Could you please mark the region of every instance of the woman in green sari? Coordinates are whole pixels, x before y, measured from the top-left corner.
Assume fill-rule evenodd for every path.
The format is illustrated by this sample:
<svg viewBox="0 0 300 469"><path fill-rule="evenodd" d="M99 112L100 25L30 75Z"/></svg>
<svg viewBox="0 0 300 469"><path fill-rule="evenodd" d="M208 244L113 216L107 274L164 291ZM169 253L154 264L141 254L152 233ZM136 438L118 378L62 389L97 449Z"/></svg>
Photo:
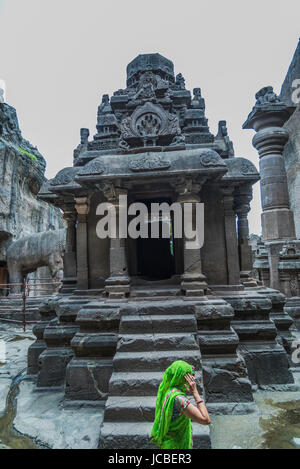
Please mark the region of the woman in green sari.
<svg viewBox="0 0 300 469"><path fill-rule="evenodd" d="M175 361L172 365L168 367L163 376L163 380L159 386L156 403L155 415L155 419L151 433L151 443L163 449L190 449L193 447L192 442L192 431L191 420L203 425L210 425L210 420L208 412L204 402L197 390L194 367L183 361ZM192 394L196 402L196 406L190 403L187 397L187 393Z"/></svg>

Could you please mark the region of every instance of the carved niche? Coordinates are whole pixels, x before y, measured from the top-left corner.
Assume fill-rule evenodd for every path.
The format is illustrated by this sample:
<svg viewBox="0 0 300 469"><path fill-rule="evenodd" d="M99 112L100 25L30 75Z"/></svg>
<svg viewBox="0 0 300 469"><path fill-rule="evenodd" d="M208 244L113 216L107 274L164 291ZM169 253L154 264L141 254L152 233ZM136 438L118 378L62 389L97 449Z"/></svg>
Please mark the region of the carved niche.
<svg viewBox="0 0 300 469"><path fill-rule="evenodd" d="M144 105L137 108L130 117L123 119L121 123L121 139L126 139L137 138L141 139L148 138L155 138L160 136L173 135L177 135L181 133L178 117L164 110L160 105L156 105L150 102L146 102Z"/></svg>

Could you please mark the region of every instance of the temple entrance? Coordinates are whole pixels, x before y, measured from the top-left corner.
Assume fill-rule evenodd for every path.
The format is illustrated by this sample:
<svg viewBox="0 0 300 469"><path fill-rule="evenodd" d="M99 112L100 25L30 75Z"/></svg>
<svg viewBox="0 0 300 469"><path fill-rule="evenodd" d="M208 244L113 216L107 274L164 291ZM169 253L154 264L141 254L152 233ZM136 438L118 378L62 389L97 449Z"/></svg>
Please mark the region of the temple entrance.
<svg viewBox="0 0 300 469"><path fill-rule="evenodd" d="M171 278L175 273L175 258L173 232L173 222L172 217L163 217L162 214L156 219L151 220L150 215L147 223L148 234L148 238L137 238L137 265L138 275L147 279L148 280L161 280ZM158 203L169 202L168 200L148 200L142 202L148 206L149 214L150 212L150 204L154 202ZM151 230L154 224L156 229L159 234L159 238L151 238ZM169 238L163 238L162 233L165 232L171 233Z"/></svg>

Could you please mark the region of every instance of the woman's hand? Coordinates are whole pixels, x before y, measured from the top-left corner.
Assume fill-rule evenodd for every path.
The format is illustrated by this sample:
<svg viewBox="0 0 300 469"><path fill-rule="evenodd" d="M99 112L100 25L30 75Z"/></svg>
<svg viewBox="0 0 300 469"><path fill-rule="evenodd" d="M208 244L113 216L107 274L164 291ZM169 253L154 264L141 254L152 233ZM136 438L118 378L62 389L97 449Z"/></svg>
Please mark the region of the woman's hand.
<svg viewBox="0 0 300 469"><path fill-rule="evenodd" d="M189 373L188 372L185 376L185 378L188 384L185 384L186 391L193 395L196 394L198 394L196 382L195 377Z"/></svg>

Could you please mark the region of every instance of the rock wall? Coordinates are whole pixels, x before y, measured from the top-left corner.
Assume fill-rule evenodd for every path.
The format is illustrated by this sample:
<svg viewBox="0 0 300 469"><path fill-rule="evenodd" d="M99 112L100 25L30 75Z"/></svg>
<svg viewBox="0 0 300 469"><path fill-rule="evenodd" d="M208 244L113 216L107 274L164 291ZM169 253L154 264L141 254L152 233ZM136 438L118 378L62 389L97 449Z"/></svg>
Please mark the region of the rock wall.
<svg viewBox="0 0 300 469"><path fill-rule="evenodd" d="M295 98L300 98L300 87L296 88L295 85L295 80L300 80L300 39L282 87L280 96L283 101L294 110L293 114L285 125L290 135L289 140L285 147L283 155L287 174L290 204L294 214L296 233L297 238L300 238L300 103L295 102ZM297 89L297 95L295 92Z"/></svg>
<svg viewBox="0 0 300 469"><path fill-rule="evenodd" d="M295 226L297 238L300 238L300 104L293 114L285 126L290 134L289 140L285 147L283 155L287 174L290 202L291 208L294 213ZM299 50L299 56L300 54L300 48Z"/></svg>
<svg viewBox="0 0 300 469"><path fill-rule="evenodd" d="M21 237L34 233L62 228L64 224L60 210L43 201L37 200L37 194L41 186L46 180L44 175L46 163L39 151L23 138L19 126L16 110L7 104L0 102L0 271L1 283L7 282L8 278L6 266L6 260L7 250L13 241Z"/></svg>

